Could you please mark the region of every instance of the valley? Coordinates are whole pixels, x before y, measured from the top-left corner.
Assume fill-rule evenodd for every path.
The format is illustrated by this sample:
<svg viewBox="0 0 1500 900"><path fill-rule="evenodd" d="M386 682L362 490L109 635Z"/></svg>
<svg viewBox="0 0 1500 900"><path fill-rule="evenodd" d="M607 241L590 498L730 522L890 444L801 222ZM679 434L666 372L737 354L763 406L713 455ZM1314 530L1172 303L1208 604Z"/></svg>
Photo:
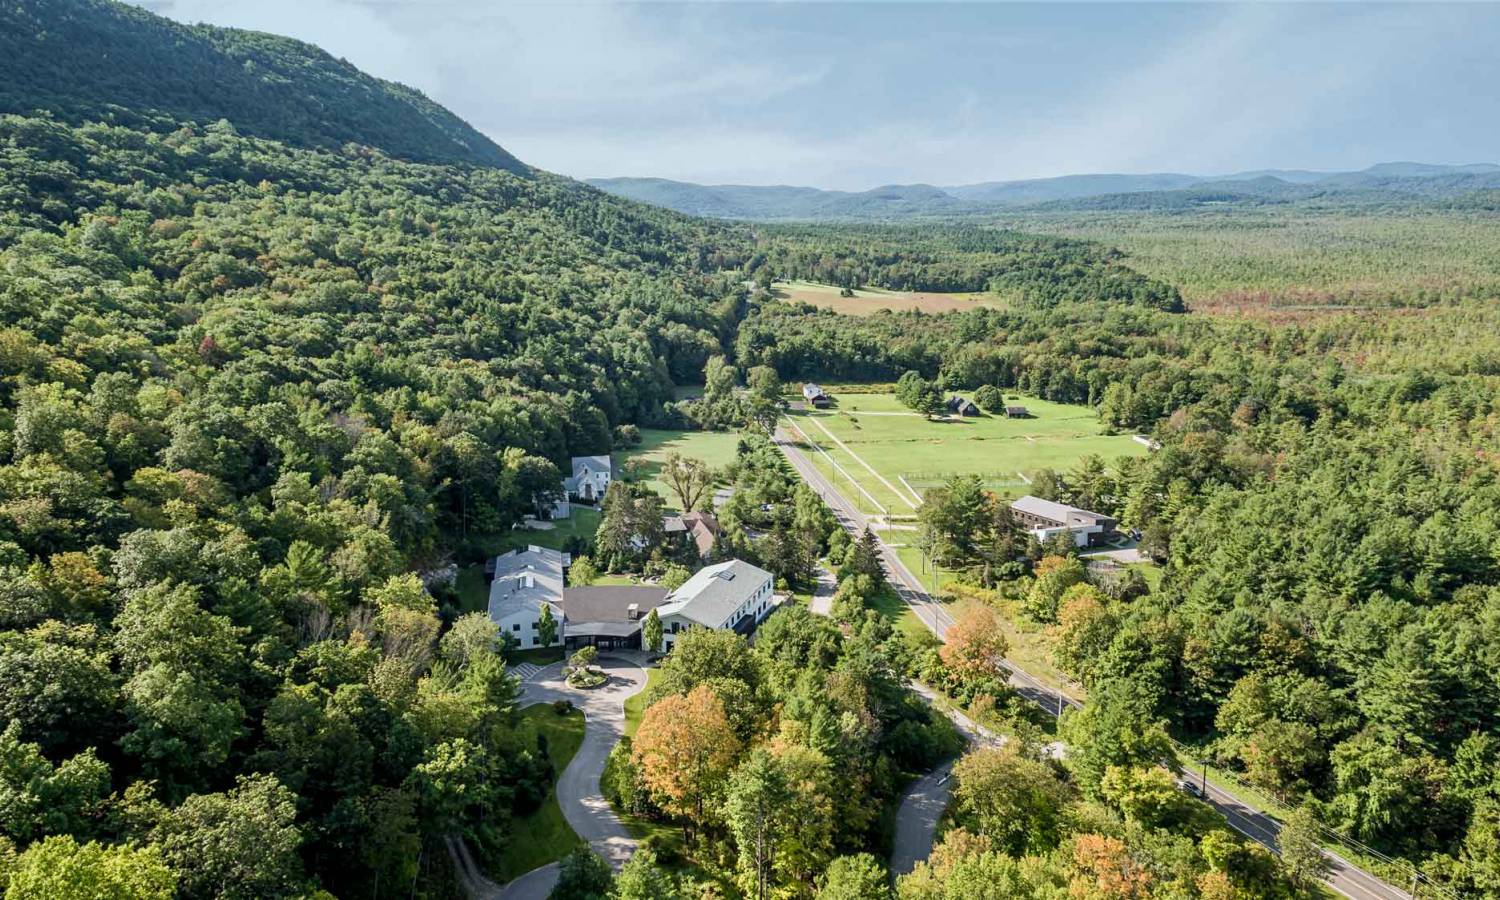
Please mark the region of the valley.
<svg viewBox="0 0 1500 900"><path fill-rule="evenodd" d="M441 64L409 64L427 26L378 46L396 72L486 110L481 129L422 92L289 36L171 19L181 8L98 0L16 0L0 10L0 891L7 900L292 900L496 897L560 900L1480 900L1500 893L1500 222L1500 166L1387 163L1344 171L1259 170L1224 176L1108 173L849 191L642 179L575 180L501 146L591 151L563 119L592 78L618 89L577 121L635 115L644 86L660 81L726 122L840 76L838 65L758 91L778 42L714 60L707 90L678 54L631 72L582 54L558 83L463 77L460 27L482 13L486 58L514 63L510 40L555 12L451 6ZM808 16L798 3L770 8L569 8L628 49L719 16ZM361 7L356 29L413 11L400 1ZM719 144L724 155L787 152L748 137ZM968 4L933 16L1014 14Z"/></svg>

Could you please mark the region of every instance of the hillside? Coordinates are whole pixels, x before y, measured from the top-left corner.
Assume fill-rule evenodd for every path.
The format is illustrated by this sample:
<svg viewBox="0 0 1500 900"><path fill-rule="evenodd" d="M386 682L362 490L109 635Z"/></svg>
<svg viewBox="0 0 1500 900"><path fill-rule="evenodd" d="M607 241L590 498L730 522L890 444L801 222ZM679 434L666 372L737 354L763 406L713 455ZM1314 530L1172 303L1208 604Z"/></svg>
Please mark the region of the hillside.
<svg viewBox="0 0 1500 900"><path fill-rule="evenodd" d="M569 456L609 453L643 426L744 425L737 391L714 403L677 403L675 387L725 373L741 325L761 307L803 315L751 287L797 271L837 278L1004 287L1017 305L1181 306L1174 289L1136 274L1098 245L1010 233L756 230L640 205L519 164L416 93L369 78L307 46L265 35L179 26L128 7L81 0L4 7L4 105L0 131L0 680L0 791L15 799L0 818L0 854L18 861L7 895L50 898L108 864L156 885L149 898L375 896L394 883L414 897L456 897L445 839L462 833L483 866L502 860L557 776L514 698L488 614L439 573L476 567L555 491ZM800 487L796 516L747 518L736 553L810 589L810 563L824 552L816 497ZM920 760L937 746L910 731L931 718L894 680L881 729L904 720L902 759ZM864 779L838 792L858 809L889 802L900 782ZM877 819L840 831L841 848L873 847ZM888 766L884 743L861 750L870 767ZM795 487L754 479L780 504ZM788 480L769 446L767 471Z"/></svg>
<svg viewBox="0 0 1500 900"><path fill-rule="evenodd" d="M165 131L182 120L206 125L224 118L242 132L306 147L337 148L346 143L364 144L403 159L485 165L525 174L528 167L456 116L412 88L372 77L314 46L280 36L204 25L184 26L115 0L14 0L0 5L0 112L47 111L69 122L100 121Z"/></svg>
<svg viewBox="0 0 1500 900"><path fill-rule="evenodd" d="M892 185L861 192L826 191L810 187L726 185L702 185L657 178L608 178L588 180L589 184L611 194L693 215L718 218L772 221L781 220L892 219L912 216L962 213L970 209L970 205L938 188L926 185Z"/></svg>

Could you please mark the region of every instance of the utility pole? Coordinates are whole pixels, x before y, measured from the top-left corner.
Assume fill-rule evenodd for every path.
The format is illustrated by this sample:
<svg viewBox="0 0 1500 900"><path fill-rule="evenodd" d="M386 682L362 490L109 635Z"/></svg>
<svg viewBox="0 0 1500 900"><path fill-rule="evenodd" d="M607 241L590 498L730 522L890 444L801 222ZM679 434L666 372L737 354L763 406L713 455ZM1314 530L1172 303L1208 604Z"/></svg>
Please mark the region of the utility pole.
<svg viewBox="0 0 1500 900"><path fill-rule="evenodd" d="M1201 773L1201 782L1200 787L1205 798L1207 797L1207 787L1206 772L1207 766L1206 761L1200 759Z"/></svg>

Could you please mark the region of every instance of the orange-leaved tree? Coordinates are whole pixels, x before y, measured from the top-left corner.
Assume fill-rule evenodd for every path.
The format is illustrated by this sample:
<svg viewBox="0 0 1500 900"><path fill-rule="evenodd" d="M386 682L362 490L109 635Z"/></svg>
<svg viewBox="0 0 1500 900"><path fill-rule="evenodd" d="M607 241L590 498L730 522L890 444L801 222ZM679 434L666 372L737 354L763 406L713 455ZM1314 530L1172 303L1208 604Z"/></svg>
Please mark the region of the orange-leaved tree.
<svg viewBox="0 0 1500 900"><path fill-rule="evenodd" d="M995 613L989 607L975 602L963 610L946 634L946 642L938 652L945 666L961 678L1000 676L1003 671L999 660L1008 652L1008 644L1001 630Z"/></svg>
<svg viewBox="0 0 1500 900"><path fill-rule="evenodd" d="M1077 836L1074 841L1072 866L1073 874L1069 884L1069 896L1075 900L1136 900L1149 896L1152 879L1151 874L1135 861L1123 841L1112 837L1090 833Z"/></svg>
<svg viewBox="0 0 1500 900"><path fill-rule="evenodd" d="M644 783L664 810L684 819L684 836L691 841L694 828L701 828L707 821L707 800L723 788L739 749L739 741L730 725L719 697L709 686L700 685L684 696L670 696L657 701L646 710L633 742L632 754Z"/></svg>

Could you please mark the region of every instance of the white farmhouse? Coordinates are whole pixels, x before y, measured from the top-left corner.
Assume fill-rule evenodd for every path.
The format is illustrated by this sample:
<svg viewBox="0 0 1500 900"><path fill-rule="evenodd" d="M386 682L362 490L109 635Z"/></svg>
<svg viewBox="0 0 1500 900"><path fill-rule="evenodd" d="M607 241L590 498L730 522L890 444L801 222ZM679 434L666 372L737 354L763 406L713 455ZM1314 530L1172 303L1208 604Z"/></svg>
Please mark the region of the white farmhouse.
<svg viewBox="0 0 1500 900"><path fill-rule="evenodd" d="M612 479L612 461L609 454L604 455L573 457L571 460L572 474L562 480L566 497L594 503L602 499Z"/></svg>
<svg viewBox="0 0 1500 900"><path fill-rule="evenodd" d="M677 635L696 625L716 629L728 629L747 635L774 608L773 577L769 572L741 560L731 560L701 569L679 588L671 593L657 611L663 625L665 648L670 649Z"/></svg>
<svg viewBox="0 0 1500 900"><path fill-rule="evenodd" d="M490 586L488 614L502 634L509 634L519 648L527 649L542 646L538 635L542 606L549 605L557 625L553 646L563 643L563 626L564 568L570 561L566 555L559 551L532 545L523 550L513 550L496 558L494 576Z"/></svg>

